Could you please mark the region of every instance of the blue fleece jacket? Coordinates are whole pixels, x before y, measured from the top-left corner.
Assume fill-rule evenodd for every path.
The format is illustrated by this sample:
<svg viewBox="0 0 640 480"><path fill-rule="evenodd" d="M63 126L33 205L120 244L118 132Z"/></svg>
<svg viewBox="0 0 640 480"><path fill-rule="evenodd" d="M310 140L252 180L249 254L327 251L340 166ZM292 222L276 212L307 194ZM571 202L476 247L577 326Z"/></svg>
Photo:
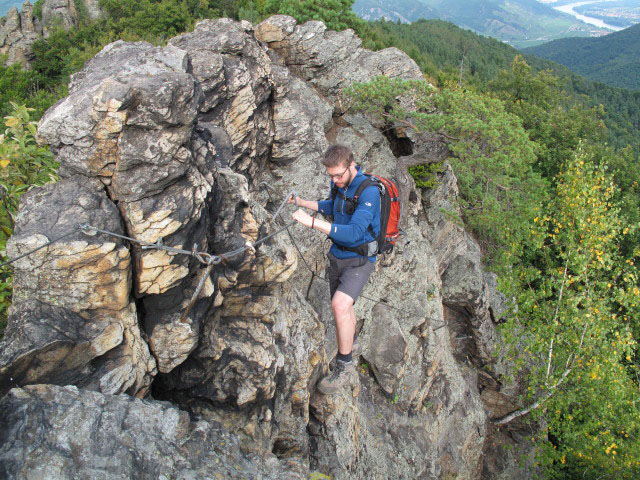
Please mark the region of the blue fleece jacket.
<svg viewBox="0 0 640 480"><path fill-rule="evenodd" d="M355 252L343 251L337 248L335 244L350 247L358 246L375 240L380 230L380 195L377 186L368 186L362 193L357 208L353 214L349 215L344 212L345 201L337 195L334 201L330 199L318 202L318 211L324 215L334 215L329 236L334 243L329 251L337 258L351 258L359 256ZM339 187L338 191L350 198L354 197L357 188L366 178L358 165L357 174L345 190ZM372 236L368 229L371 224L376 237ZM375 256L367 257L371 262L375 262ZM331 189L335 183L331 181Z"/></svg>

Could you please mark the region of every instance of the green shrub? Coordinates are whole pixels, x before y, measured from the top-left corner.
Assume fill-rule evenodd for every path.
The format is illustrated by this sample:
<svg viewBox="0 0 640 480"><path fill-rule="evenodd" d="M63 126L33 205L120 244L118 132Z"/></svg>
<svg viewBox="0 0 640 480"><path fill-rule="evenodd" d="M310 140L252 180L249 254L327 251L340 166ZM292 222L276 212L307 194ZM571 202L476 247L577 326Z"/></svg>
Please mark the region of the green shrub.
<svg viewBox="0 0 640 480"><path fill-rule="evenodd" d="M438 174L443 171L443 162L437 162L439 163L434 163L415 165L408 168L408 172L414 179L417 188L426 188L428 189L435 187L438 183Z"/></svg>
<svg viewBox="0 0 640 480"><path fill-rule="evenodd" d="M12 102L13 113L5 118L5 131L0 138L0 263L7 261L6 252L6 242L13 232L20 196L32 187L58 181L56 172L58 165L48 148L37 145L35 140L36 128L36 123L30 119L30 113L34 110ZM0 332L4 330L7 314L7 310L10 304L13 275L10 266L0 267Z"/></svg>

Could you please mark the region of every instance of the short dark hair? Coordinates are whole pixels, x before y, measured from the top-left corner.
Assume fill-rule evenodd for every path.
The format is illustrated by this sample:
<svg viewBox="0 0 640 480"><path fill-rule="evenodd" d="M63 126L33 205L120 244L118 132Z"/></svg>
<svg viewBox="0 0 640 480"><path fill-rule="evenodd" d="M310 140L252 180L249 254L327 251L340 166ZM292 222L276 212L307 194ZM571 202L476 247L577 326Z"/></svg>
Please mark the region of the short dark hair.
<svg viewBox="0 0 640 480"><path fill-rule="evenodd" d="M329 146L325 153L322 163L325 167L333 167L342 166L346 167L350 166L354 159L353 154L350 148L341 144L337 144Z"/></svg>

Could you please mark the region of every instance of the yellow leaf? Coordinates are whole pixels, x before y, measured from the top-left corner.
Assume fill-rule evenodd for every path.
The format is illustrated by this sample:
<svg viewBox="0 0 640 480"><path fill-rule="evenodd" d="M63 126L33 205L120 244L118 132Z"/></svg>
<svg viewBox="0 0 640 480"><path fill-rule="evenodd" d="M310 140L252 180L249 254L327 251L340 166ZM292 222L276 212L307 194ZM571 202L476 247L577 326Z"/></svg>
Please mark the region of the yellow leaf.
<svg viewBox="0 0 640 480"><path fill-rule="evenodd" d="M17 126L20 122L20 121L17 117L7 116L9 117L5 117L5 125L9 127L13 127Z"/></svg>
<svg viewBox="0 0 640 480"><path fill-rule="evenodd" d="M2 168L6 168L10 163L10 160L8 159L1 159L0 161L0 165Z"/></svg>

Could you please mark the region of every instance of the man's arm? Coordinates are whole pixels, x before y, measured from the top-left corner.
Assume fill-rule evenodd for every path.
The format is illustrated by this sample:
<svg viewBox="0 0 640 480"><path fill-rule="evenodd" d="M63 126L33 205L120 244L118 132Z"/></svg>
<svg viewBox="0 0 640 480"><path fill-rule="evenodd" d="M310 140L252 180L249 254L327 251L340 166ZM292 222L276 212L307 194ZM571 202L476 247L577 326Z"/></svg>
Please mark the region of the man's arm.
<svg viewBox="0 0 640 480"><path fill-rule="evenodd" d="M302 224L308 227L313 229L318 230L328 235L331 229L331 223L321 219L311 216L303 210L299 209L293 214L292 218Z"/></svg>
<svg viewBox="0 0 640 480"><path fill-rule="evenodd" d="M318 211L319 206L318 205L318 201L305 200L299 197L293 197L289 199L289 203L295 203L296 206L310 209L314 211Z"/></svg>
<svg viewBox="0 0 640 480"><path fill-rule="evenodd" d="M293 219L306 226L322 232L328 235L329 237L342 243L351 243L362 237L364 233L375 217L376 212L379 212L380 206L380 196L377 187L367 187L363 192L355 212L348 224L344 225L332 224L324 220L312 217L302 209L297 210L293 215ZM320 206L321 213L323 213L323 204L326 202L333 203L329 201L314 202Z"/></svg>
<svg viewBox="0 0 640 480"><path fill-rule="evenodd" d="M311 210L319 212L324 215L333 215L333 200L331 199L324 200L318 201L312 201L303 199L299 197L291 197L287 200L289 204L295 203L296 206L310 209Z"/></svg>

